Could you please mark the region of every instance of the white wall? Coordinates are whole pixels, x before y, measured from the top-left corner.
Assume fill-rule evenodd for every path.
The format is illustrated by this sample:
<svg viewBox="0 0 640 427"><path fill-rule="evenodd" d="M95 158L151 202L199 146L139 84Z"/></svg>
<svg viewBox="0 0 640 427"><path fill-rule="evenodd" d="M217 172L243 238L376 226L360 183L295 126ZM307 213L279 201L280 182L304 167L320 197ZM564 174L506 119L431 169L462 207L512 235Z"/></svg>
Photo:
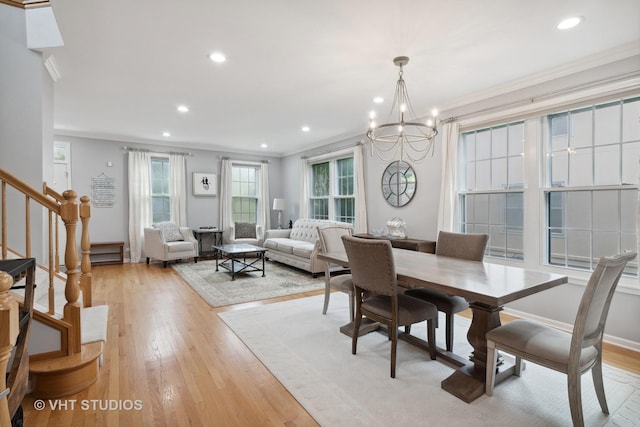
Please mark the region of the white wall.
<svg viewBox="0 0 640 427"><path fill-rule="evenodd" d="M161 145L147 145L124 143L114 141L56 135L55 140L70 142L72 178L72 188L78 192L79 196L86 195L92 198L91 178L103 174L115 179L115 203L113 207L107 208L92 207L90 225L90 238L92 242L111 241L124 241L127 259L129 249L128 226L128 162L127 151L122 147L142 148L161 153L176 152L190 152L194 155L187 157L186 167L187 175L187 225L193 228L210 225L219 227L219 197L193 197L192 186L192 172L205 172L218 174L218 193L219 195L221 154L235 160L247 160L251 161L270 160L270 207L273 197L279 197L281 192L282 174L281 159L246 155L240 155L202 150L186 150L182 147ZM277 212L271 211L271 221L274 225L277 220ZM107 166L110 161L113 166Z"/></svg>
<svg viewBox="0 0 640 427"><path fill-rule="evenodd" d="M0 164L1 168L39 190L42 186L42 182L48 179L52 170L52 149L51 130L53 126L53 85L43 65L41 53L27 49L26 30L26 11L0 3ZM23 254L25 250L24 197L8 191L7 202L15 209L12 218L21 218L19 222L7 224L9 246ZM44 223L46 216L32 202L31 207L31 236L45 236ZM47 254L43 241L32 239L32 254L41 263L47 263Z"/></svg>

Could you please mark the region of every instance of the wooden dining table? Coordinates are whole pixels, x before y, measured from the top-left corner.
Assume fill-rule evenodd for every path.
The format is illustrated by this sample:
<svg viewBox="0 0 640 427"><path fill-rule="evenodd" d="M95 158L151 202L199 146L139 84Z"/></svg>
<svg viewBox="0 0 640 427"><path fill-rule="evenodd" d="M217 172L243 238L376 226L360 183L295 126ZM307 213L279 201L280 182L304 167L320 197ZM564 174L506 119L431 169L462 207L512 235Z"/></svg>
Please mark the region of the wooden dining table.
<svg viewBox="0 0 640 427"><path fill-rule="evenodd" d="M567 276L506 265L463 260L426 253L393 248L393 254L395 267L398 280L411 288L422 287L465 298L469 304L472 314L472 321L466 336L473 349L472 354L465 358L437 347L438 357L456 365L458 369L440 383L442 388L466 402L470 402L484 394L487 359L486 332L501 325L499 314L505 304L568 282ZM345 252L319 253L320 259L346 267L350 266ZM514 367L499 359L499 370L495 377L497 383L512 374ZM409 334L401 333L398 337L424 348L425 342Z"/></svg>

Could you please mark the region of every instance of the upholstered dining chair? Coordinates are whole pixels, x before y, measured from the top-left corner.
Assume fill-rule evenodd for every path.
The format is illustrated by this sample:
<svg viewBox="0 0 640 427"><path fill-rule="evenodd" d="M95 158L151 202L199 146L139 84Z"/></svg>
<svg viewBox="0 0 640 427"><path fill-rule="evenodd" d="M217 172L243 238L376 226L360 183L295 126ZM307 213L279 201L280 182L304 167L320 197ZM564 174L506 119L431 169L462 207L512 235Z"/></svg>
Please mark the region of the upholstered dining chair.
<svg viewBox="0 0 640 427"><path fill-rule="evenodd" d="M441 256L445 256L467 260L476 261L482 261L487 243L488 239L488 235L484 234L474 234L456 233L440 231L438 237L436 245L436 255ZM446 321L446 327L445 342L447 351L452 351L453 346L454 314L464 310L468 308L468 303L464 298L457 296L450 296L434 290L423 288L415 288L405 292L406 294L435 304L439 311L445 313Z"/></svg>
<svg viewBox="0 0 640 427"><path fill-rule="evenodd" d="M436 357L435 342L435 328L434 321L438 316L437 308L431 303L399 293L398 288L391 243L386 240L365 239L348 236L342 237L351 271L355 295L355 307L354 332L352 336L352 354L356 354L358 333L363 316L388 326L388 331L391 342L391 352L390 361L391 377L395 378L397 339L398 341L398 327L409 325L427 320L427 337L430 356L433 361Z"/></svg>
<svg viewBox="0 0 640 427"><path fill-rule="evenodd" d="M601 408L605 415L609 413L606 401L602 375L602 343L605 325L610 305L616 286L627 263L636 257L635 251L610 257L601 257L587 284L578 309L572 333L561 331L548 326L525 320L515 320L492 330L487 333L487 352L486 395L493 395L497 360L497 349L516 356L515 375L521 376L523 359L563 373L567 376L569 402L573 426L583 426L583 415L581 399L581 375L591 369L596 393Z"/></svg>
<svg viewBox="0 0 640 427"><path fill-rule="evenodd" d="M337 290L349 294L349 299L350 321L354 321L354 297L353 284L351 274L340 274L331 276L332 269L330 262L325 262L325 289L323 310L322 314L326 314L330 298L331 289ZM352 236L352 227L337 226L329 226L317 227L320 249L323 253L336 252L340 252L344 253L344 246L341 238L343 235Z"/></svg>

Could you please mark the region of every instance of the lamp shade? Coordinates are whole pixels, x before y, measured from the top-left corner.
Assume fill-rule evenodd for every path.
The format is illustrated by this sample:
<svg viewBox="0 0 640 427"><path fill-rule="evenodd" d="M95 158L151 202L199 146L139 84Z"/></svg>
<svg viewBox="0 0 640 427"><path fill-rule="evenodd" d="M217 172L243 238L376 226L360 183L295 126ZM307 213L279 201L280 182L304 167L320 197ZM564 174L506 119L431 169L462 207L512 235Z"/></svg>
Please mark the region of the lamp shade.
<svg viewBox="0 0 640 427"><path fill-rule="evenodd" d="M286 200L282 198L274 198L273 203L273 210L277 210L281 211L286 209Z"/></svg>

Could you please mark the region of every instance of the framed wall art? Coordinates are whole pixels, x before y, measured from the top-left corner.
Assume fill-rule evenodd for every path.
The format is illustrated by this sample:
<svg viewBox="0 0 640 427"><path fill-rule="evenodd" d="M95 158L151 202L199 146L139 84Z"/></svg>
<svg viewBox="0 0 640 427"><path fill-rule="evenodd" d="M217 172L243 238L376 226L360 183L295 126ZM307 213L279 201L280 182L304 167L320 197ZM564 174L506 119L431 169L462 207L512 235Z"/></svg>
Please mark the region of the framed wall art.
<svg viewBox="0 0 640 427"><path fill-rule="evenodd" d="M217 196L217 174L209 173L193 172L193 196Z"/></svg>

